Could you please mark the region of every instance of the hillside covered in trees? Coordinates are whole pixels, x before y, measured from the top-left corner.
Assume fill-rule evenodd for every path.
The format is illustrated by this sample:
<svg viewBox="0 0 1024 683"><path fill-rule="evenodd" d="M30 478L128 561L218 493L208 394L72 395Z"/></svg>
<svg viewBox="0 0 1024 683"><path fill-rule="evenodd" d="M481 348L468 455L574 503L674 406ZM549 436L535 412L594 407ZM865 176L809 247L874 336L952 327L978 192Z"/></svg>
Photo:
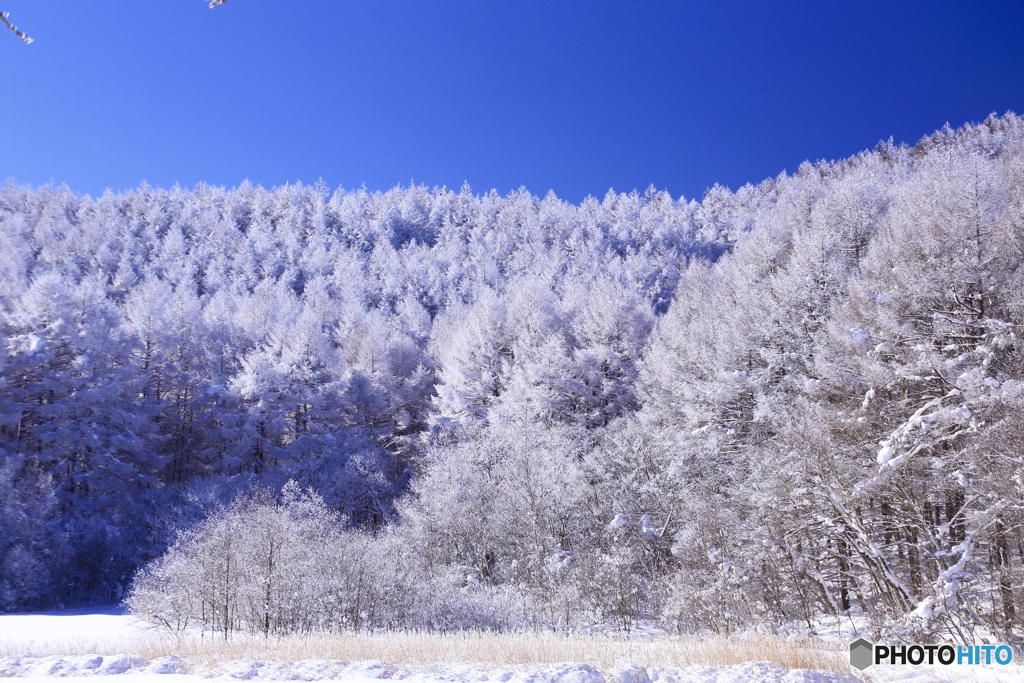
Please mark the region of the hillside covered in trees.
<svg viewBox="0 0 1024 683"><path fill-rule="evenodd" d="M812 164L734 192L718 186L689 203L653 190L588 199L578 206L521 191L506 196L416 187L373 193L312 186L152 189L88 198L64 188L5 186L0 202L0 610L127 599L133 610L169 625L266 632L363 627L569 627L657 620L673 630L725 632L850 616L867 619L875 631L928 638L982 630L1016 642L1024 623L1024 348L1024 119L1009 114L955 131L947 127L911 147L886 144L841 162Z"/></svg>

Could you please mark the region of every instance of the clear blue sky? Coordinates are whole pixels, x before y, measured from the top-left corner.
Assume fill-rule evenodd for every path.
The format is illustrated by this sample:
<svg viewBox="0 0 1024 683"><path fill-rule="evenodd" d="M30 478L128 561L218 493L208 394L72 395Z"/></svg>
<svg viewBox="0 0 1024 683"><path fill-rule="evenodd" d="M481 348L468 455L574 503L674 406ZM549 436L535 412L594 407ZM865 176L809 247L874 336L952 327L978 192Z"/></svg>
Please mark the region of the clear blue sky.
<svg viewBox="0 0 1024 683"><path fill-rule="evenodd" d="M466 180L476 193L524 187L541 196L550 189L569 201L652 185L691 198L717 182L733 187L795 169L803 160L844 158L888 138L912 143L948 122L954 127L1009 110L1024 114L1024 1L989 2L894 0L888 2L663 0L236 0L210 10L204 0L0 0L0 8L36 41L26 46L5 30L0 38L0 178L37 186L51 181L91 195L134 187L206 184L234 186L246 179L268 187L296 181L381 190L412 182L458 188Z"/></svg>

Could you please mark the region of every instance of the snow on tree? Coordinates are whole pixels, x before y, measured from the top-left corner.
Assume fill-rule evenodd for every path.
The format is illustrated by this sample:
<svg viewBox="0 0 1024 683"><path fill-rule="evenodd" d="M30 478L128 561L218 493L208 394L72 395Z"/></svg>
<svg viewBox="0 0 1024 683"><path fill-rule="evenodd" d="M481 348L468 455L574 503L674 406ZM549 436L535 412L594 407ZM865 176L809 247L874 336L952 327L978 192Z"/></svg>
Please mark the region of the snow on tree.
<svg viewBox="0 0 1024 683"><path fill-rule="evenodd" d="M863 617L879 632L906 639L969 637L973 629L1016 639L1022 615L1020 410L1024 160L1024 123L1012 113L955 131L947 127L912 148L886 143L842 162L812 164L736 191L715 185L698 201L675 200L661 191L610 193L574 206L555 197L422 187L328 192L324 186L140 189L90 200L64 188L4 186L0 196L0 516L12 533L0 541L0 609L42 608L50 600L109 600L121 595L139 566L130 604L175 629L194 622L221 632L277 633L324 628L562 627L605 622L627 630L643 619L692 632L815 623L820 618Z"/></svg>

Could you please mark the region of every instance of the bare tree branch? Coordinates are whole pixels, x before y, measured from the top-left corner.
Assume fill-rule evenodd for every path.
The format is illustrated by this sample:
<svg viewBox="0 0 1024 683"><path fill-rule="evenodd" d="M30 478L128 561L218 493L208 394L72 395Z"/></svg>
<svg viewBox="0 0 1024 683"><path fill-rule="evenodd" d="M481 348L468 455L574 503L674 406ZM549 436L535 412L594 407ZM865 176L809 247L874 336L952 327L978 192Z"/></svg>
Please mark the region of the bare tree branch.
<svg viewBox="0 0 1024 683"><path fill-rule="evenodd" d="M34 39L18 29L8 20L9 12L0 12L0 21L26 44L32 43ZM212 8L225 3L228 0L208 0L208 7Z"/></svg>
<svg viewBox="0 0 1024 683"><path fill-rule="evenodd" d="M9 12L0 12L0 21L20 38L24 43L29 44L33 42L33 38L24 33L19 30L8 20ZM227 0L219 0L222 2Z"/></svg>

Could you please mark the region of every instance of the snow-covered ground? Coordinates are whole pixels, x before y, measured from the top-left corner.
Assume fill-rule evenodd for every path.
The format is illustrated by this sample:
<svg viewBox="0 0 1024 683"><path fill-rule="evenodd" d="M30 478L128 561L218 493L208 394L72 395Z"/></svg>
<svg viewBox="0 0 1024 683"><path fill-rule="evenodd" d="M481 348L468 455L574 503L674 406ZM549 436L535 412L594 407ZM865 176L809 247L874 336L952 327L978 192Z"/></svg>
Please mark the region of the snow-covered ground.
<svg viewBox="0 0 1024 683"><path fill-rule="evenodd" d="M230 680L304 681L339 680L348 683L380 683L383 679L412 683L855 683L859 681L923 683L934 681L973 683L1006 683L1024 680L1024 668L1015 665L1008 667L871 667L865 676L851 669L849 675L811 670L789 670L770 662L750 662L729 666L694 665L683 668L649 668L627 664L603 671L581 663L500 665L482 663L442 664L402 667L376 661L353 662L312 659L300 661L269 661L253 660L200 663L178 655L162 656L149 659L132 652L112 654L47 655L45 651L64 652L87 643L137 642L153 632L132 617L114 612L70 610L37 614L0 615L0 653L0 678L15 678L26 683L67 677L117 675L126 683L197 683L211 679Z"/></svg>
<svg viewBox="0 0 1024 683"><path fill-rule="evenodd" d="M91 608L9 615L0 614L0 639L5 645L18 644L48 643L58 645L71 642L87 640L110 640L135 636L147 632L148 626L116 608L100 609Z"/></svg>

